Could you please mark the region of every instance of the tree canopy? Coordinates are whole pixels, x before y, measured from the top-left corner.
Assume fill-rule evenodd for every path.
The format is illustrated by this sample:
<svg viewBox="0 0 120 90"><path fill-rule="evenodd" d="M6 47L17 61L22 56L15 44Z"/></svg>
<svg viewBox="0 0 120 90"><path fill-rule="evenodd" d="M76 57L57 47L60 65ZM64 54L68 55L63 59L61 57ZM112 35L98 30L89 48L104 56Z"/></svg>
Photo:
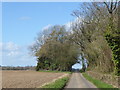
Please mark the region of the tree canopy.
<svg viewBox="0 0 120 90"><path fill-rule="evenodd" d="M114 72L116 75L120 75L120 32L119 25L118 21L120 17L118 17L119 15L119 10L118 6L119 6L118 2L113 2L112 0L109 2L94 2L86 3L88 2L83 3L83 6L81 3L81 8L77 9L72 12L72 15L76 17L76 20L72 22L71 26L71 30L67 30L67 29L64 24L63 26L59 25L52 26L46 30L41 34L39 34L35 44L31 47L31 49L36 57L38 58L38 63L36 69L37 70L43 69L52 70L70 71L73 64L76 63L80 55L82 58L82 65L85 72L85 68L86 69L84 61L85 60L87 59L87 70L93 70L99 72L106 73L110 73Z"/></svg>
<svg viewBox="0 0 120 90"><path fill-rule="evenodd" d="M70 36L68 31L67 33L65 26L60 26L58 25L51 27L50 31L51 30L49 34L44 33L42 36L42 39L38 36L37 42L38 40L40 44L39 43L40 49L38 46L37 48L39 49L34 53L38 58L38 64L36 68L37 70L41 69L54 70L65 71L69 71L71 70L71 66L77 62L77 59L79 55L79 47L78 49L77 45L70 41ZM36 44L31 48L36 48L36 47L38 44L38 43ZM41 44L40 46L41 42L45 42L42 45Z"/></svg>

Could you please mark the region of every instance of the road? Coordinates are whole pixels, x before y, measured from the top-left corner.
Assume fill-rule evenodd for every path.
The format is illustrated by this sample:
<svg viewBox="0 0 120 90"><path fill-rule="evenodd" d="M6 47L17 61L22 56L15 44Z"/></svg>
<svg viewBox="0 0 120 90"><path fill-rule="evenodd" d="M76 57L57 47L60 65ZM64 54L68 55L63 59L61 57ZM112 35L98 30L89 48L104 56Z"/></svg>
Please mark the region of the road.
<svg viewBox="0 0 120 90"><path fill-rule="evenodd" d="M74 72L71 77L68 83L68 85L64 88L95 88L97 87L83 77L81 73L75 72Z"/></svg>

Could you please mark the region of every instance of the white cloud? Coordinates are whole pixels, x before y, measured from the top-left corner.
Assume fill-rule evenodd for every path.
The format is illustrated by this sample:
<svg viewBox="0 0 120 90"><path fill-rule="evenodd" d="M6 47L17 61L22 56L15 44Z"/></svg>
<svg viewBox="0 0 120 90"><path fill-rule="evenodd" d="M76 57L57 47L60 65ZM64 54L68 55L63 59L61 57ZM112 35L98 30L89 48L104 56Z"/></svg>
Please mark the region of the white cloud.
<svg viewBox="0 0 120 90"><path fill-rule="evenodd" d="M19 48L19 46L12 42L9 42L4 44L5 45L5 49L12 51L18 50ZM4 49L4 46L3 47Z"/></svg>
<svg viewBox="0 0 120 90"><path fill-rule="evenodd" d="M71 29L72 25L74 25L76 23L81 23L83 19L84 18L78 17L80 18L75 18L74 21L67 22L65 25L65 26L67 30L68 31L72 32L72 27Z"/></svg>
<svg viewBox="0 0 120 90"><path fill-rule="evenodd" d="M5 65L12 66L10 65L15 66L21 66L32 65L36 65L36 61L34 57L30 56L28 52L28 46L21 46L16 44L12 42L9 42L5 43L0 43L0 49L1 47L0 52L1 53L3 58L2 59L2 65Z"/></svg>
<svg viewBox="0 0 120 90"><path fill-rule="evenodd" d="M67 22L65 25L67 31L71 31L71 26L73 22Z"/></svg>
<svg viewBox="0 0 120 90"><path fill-rule="evenodd" d="M80 18L75 18L74 21L68 22L65 24L66 30L71 33L73 33L72 26L74 26L76 23L79 24L82 22L83 18L79 17Z"/></svg>
<svg viewBox="0 0 120 90"><path fill-rule="evenodd" d="M71 26L72 22L69 22L64 25L68 28L72 27Z"/></svg>
<svg viewBox="0 0 120 90"><path fill-rule="evenodd" d="M6 55L11 56L15 56L19 54L19 52L15 51L11 51Z"/></svg>
<svg viewBox="0 0 120 90"><path fill-rule="evenodd" d="M0 48L1 46L0 50L1 49L4 54L5 52L5 55L10 56L15 56L19 54L20 52L19 53L20 47L19 46L12 42L8 42L6 43L0 43Z"/></svg>

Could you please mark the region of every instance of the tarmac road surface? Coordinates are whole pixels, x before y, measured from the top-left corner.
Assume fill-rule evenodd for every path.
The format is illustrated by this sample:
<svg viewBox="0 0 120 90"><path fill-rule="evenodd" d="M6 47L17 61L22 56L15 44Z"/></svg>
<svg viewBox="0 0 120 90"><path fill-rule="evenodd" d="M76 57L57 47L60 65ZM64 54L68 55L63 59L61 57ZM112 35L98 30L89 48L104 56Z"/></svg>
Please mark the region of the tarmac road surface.
<svg viewBox="0 0 120 90"><path fill-rule="evenodd" d="M67 86L64 88L97 88L97 87L83 77L81 73L77 72L74 72L71 77L69 81Z"/></svg>

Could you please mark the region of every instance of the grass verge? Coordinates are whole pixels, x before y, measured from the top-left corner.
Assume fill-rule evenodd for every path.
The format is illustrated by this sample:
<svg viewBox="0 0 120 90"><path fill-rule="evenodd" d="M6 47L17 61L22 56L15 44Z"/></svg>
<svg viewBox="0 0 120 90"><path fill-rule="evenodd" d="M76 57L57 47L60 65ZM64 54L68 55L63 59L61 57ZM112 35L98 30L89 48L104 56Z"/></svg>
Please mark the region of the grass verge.
<svg viewBox="0 0 120 90"><path fill-rule="evenodd" d="M99 80L93 78L87 74L85 73L83 73L83 76L88 80L93 83L96 87L101 88L115 88L113 86Z"/></svg>
<svg viewBox="0 0 120 90"><path fill-rule="evenodd" d="M46 70L40 70L37 72L46 72L59 73L66 73L71 74L73 72L65 71L58 71Z"/></svg>
<svg viewBox="0 0 120 90"><path fill-rule="evenodd" d="M67 77L64 77L55 81L55 82L48 84L42 87L43 88L56 88L58 90L59 89L60 90L64 88L69 79L68 75Z"/></svg>

